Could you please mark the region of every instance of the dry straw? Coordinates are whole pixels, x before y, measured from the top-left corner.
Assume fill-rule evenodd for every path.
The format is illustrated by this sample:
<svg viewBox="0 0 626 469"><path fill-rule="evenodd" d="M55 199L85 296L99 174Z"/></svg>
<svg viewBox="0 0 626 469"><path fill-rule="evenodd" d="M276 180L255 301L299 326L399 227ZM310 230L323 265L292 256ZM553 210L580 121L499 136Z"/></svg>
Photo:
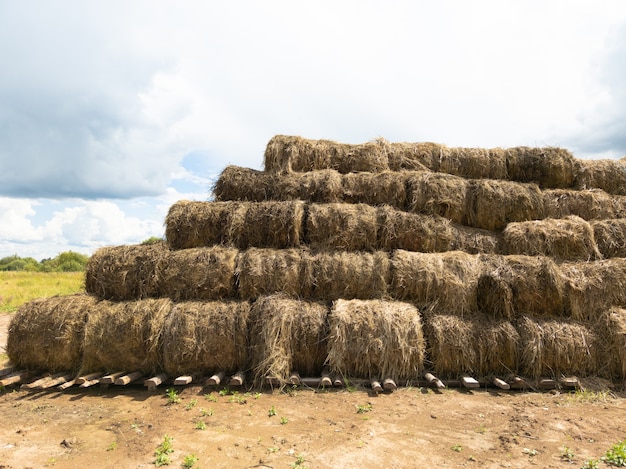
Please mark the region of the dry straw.
<svg viewBox="0 0 626 469"><path fill-rule="evenodd" d="M152 245L135 245L101 248L92 255L86 267L85 276L85 284L86 292L104 299L117 300L131 300L157 296L159 285L159 270L161 265L169 255L169 251L165 243L159 243Z"/></svg>
<svg viewBox="0 0 626 469"><path fill-rule="evenodd" d="M522 316L517 323L517 327L520 337L520 372L524 375L536 378L543 376L556 377L573 375L583 377L598 374L603 357L602 348L597 333L590 327L582 323L570 320L560 320Z"/></svg>
<svg viewBox="0 0 626 469"><path fill-rule="evenodd" d="M543 191L544 204L545 208L545 216L549 218L563 218L570 215L576 215L586 220L607 219L617 218L626 216L626 197L617 196L613 196L599 189L589 190L574 190L557 189Z"/></svg>
<svg viewBox="0 0 626 469"><path fill-rule="evenodd" d="M476 292L478 280L483 269L482 260L477 256L458 251L454 251L443 253L420 253L398 250L393 253L391 260L391 276L390 295L394 298L415 303L425 315L431 311L441 313L453 313L459 315L470 314L476 311Z"/></svg>
<svg viewBox="0 0 626 469"><path fill-rule="evenodd" d="M518 364L518 355L519 335L511 323L506 320L489 318L482 315L475 315L470 318L461 318L455 315L445 314L437 314L426 318L424 328L426 337L427 349L427 356L435 372L442 377L455 378L462 374L470 374L480 377L493 374L500 375L508 375L516 372Z"/></svg>
<svg viewBox="0 0 626 469"><path fill-rule="evenodd" d="M594 231L588 222L577 216L569 216L562 219L547 219L534 221L511 223L502 232L503 250L504 254L521 254L531 256L547 256L559 261L596 260L602 258L595 240Z"/></svg>
<svg viewBox="0 0 626 469"><path fill-rule="evenodd" d="M308 207L308 215L306 221L306 238L312 249L323 250L373 251L376 247L377 241L377 208L364 204L313 204Z"/></svg>
<svg viewBox="0 0 626 469"><path fill-rule="evenodd" d="M159 372L161 368L158 342L163 328L164 321L171 309L170 299L145 299L136 301L121 302L101 301L90 311L85 329L83 348L83 359L81 365L81 374L99 371L111 372L126 371L141 371L147 374Z"/></svg>
<svg viewBox="0 0 626 469"><path fill-rule="evenodd" d="M342 176L342 201L349 203L363 203L376 206L381 205L388 204L400 209L405 209L407 204L407 190L406 188L407 180L412 173L408 172L398 172L386 171L379 173L362 172L346 174Z"/></svg>
<svg viewBox="0 0 626 469"><path fill-rule="evenodd" d="M248 302L209 301L203 302L189 302L175 303L163 326L160 343L164 371L171 376L177 376L185 374L207 374L221 371L236 372L245 370L247 365L248 349L248 330L250 307Z"/></svg>
<svg viewBox="0 0 626 469"><path fill-rule="evenodd" d="M573 186L575 177L580 162L574 158L570 152L564 149L551 147L538 148L528 147L516 147L506 150L507 171L510 180L522 182L534 182L542 187L551 188L567 188Z"/></svg>
<svg viewBox="0 0 626 469"><path fill-rule="evenodd" d="M328 307L323 303L309 302L291 298L279 294L260 298L253 304L251 315L252 320L250 338L251 348L250 353L256 385L261 386L267 378L276 378L286 384L291 372L298 372L302 376L319 376L327 358L328 314Z"/></svg>
<svg viewBox="0 0 626 469"><path fill-rule="evenodd" d="M626 257L626 219L623 218L619 219L611 219L595 221L591 222L596 243L600 252L604 258L621 257Z"/></svg>
<svg viewBox="0 0 626 469"><path fill-rule="evenodd" d="M330 328L328 343L328 363L332 371L349 378L391 378L399 381L415 379L420 376L424 366L425 348L420 313L413 305L401 302L374 300L369 301L357 300L337 300L332 306L329 318Z"/></svg>
<svg viewBox="0 0 626 469"><path fill-rule="evenodd" d="M439 215L461 224L466 217L468 198L469 181L462 178L445 174L429 172L414 172L408 177L407 186L408 212L421 213L428 215Z"/></svg>
<svg viewBox="0 0 626 469"><path fill-rule="evenodd" d="M238 250L231 248L215 246L216 247L186 249L178 251L171 251L167 257L167 261L162 264L159 270L159 296L168 297L175 301L190 300L218 300L232 298L236 295L235 286L235 279L236 261Z"/></svg>
<svg viewBox="0 0 626 469"><path fill-rule="evenodd" d="M576 175L575 182L576 189L601 189L608 193L618 195L626 195L626 167L622 161L606 159L602 160L579 160L579 169Z"/></svg>
<svg viewBox="0 0 626 469"><path fill-rule="evenodd" d="M83 346L83 337L87 316L97 303L96 299L89 295L69 295L35 300L22 305L12 319L8 328L7 353L9 358L15 367L33 370L46 370L53 373L63 371L78 371L81 361Z"/></svg>
<svg viewBox="0 0 626 469"><path fill-rule="evenodd" d="M601 365L602 368L607 367L608 369L606 374L610 377L618 377L622 379L626 379L626 309L620 308L611 308L602 319L603 322L601 331L604 341L606 354L606 358Z"/></svg>

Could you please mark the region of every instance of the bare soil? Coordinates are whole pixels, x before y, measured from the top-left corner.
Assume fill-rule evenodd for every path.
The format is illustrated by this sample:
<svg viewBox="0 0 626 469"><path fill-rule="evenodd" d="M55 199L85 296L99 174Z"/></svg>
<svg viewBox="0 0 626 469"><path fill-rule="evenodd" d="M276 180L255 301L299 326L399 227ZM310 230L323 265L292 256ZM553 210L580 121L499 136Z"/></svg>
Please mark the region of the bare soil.
<svg viewBox="0 0 626 469"><path fill-rule="evenodd" d="M552 468L580 467L587 459L599 459L614 444L626 438L626 393L552 393L443 390L438 392L423 388L402 388L391 394L372 396L367 389L320 391L299 388L288 392L273 392L228 394L193 385L176 389L180 402L171 403L164 386L155 392L132 385L121 387L58 390L36 392L10 388L0 393L0 468L155 468L155 451L167 435L171 439L170 467L183 467L184 457L195 455L197 468L326 468L353 467L408 468L423 467L514 468L529 467Z"/></svg>

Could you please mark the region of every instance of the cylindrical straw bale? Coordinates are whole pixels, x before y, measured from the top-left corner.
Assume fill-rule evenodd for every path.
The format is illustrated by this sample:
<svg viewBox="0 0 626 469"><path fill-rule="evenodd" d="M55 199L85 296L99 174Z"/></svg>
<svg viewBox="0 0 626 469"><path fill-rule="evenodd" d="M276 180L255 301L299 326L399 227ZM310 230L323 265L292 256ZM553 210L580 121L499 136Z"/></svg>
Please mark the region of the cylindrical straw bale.
<svg viewBox="0 0 626 469"><path fill-rule="evenodd" d="M406 171L400 172L385 171L380 173L361 172L345 174L342 178L343 188L343 201L350 203L363 203L376 206L386 204L393 206L400 209L406 209L407 203L406 185L408 177L411 173Z"/></svg>
<svg viewBox="0 0 626 469"><path fill-rule="evenodd" d="M467 209L469 182L464 178L440 173L424 172L414 172L408 177L407 186L408 211L415 213L422 213L428 215L440 215L454 222L462 223L465 217Z"/></svg>
<svg viewBox="0 0 626 469"><path fill-rule="evenodd" d="M104 299L119 300L128 300L146 298L158 295L159 272L160 266L169 255L169 250L165 242L149 245L133 245L101 248L92 255L86 267L85 274L85 286L86 292Z"/></svg>
<svg viewBox="0 0 626 469"><path fill-rule="evenodd" d="M589 190L577 190L556 189L552 190L544 190L543 194L545 210L545 216L548 218L563 218L570 215L575 215L587 220L606 219L614 218L626 215L626 198L611 195L599 189ZM625 202L620 202L623 198Z"/></svg>
<svg viewBox="0 0 626 469"><path fill-rule="evenodd" d="M595 241L594 231L588 222L577 216L569 216L562 219L550 219L522 222L509 223L503 231L502 236L504 254L519 254L531 256L547 256L559 261L594 260L602 258Z"/></svg>
<svg viewBox="0 0 626 469"><path fill-rule="evenodd" d="M609 159L602 160L579 160L579 169L575 179L575 187L578 189L601 189L610 194L619 195L626 195L626 166L618 161Z"/></svg>
<svg viewBox="0 0 626 469"><path fill-rule="evenodd" d="M305 205L303 201L274 201L270 202L245 203L245 210L237 210L233 212L227 238L229 243L242 250L251 247L264 247L280 249L296 247L300 245L303 236Z"/></svg>
<svg viewBox="0 0 626 469"><path fill-rule="evenodd" d="M513 222L525 221L544 218L544 209L543 196L538 186L534 184L525 184L508 181L481 179L483 180L472 180L470 184L471 188L469 191L467 209L462 223L466 225L493 231L503 229L508 223Z"/></svg>
<svg viewBox="0 0 626 469"><path fill-rule="evenodd" d="M174 304L171 313L165 321L160 343L164 371L170 376L199 373L200 374L212 373L221 371L236 372L246 370L248 358L248 330L250 307L249 302L208 301L206 302L182 302Z"/></svg>
<svg viewBox="0 0 626 469"><path fill-rule="evenodd" d="M482 262L478 256L458 251L453 251L442 253L420 253L397 250L393 254L391 260L391 275L390 295L395 298L415 303L424 314L431 313L449 313L461 315L476 312L476 300L477 284L483 267Z"/></svg>
<svg viewBox="0 0 626 469"><path fill-rule="evenodd" d="M271 295L275 293L283 293L291 297L304 298L309 297L312 286L303 275L303 257L307 250L295 249L283 249L279 250L269 249L251 248L239 254L237 261L236 273L239 292L239 297L244 300L252 300L262 296Z"/></svg>
<svg viewBox="0 0 626 469"><path fill-rule="evenodd" d="M124 371L128 372L141 371L147 374L161 372L161 362L158 343L166 316L170 313L172 302L168 299L146 299L135 301L121 302L101 301L90 311L85 329L81 370L82 374L99 371L112 372Z"/></svg>
<svg viewBox="0 0 626 469"><path fill-rule="evenodd" d="M216 201L258 201L273 200L276 185L279 178L275 175L252 169L229 165L222 172L211 189Z"/></svg>
<svg viewBox="0 0 626 469"><path fill-rule="evenodd" d="M377 241L377 211L375 207L364 204L311 204L308 208L308 215L306 219L306 235L307 241L311 248L317 250L323 250L374 251Z"/></svg>
<svg viewBox="0 0 626 469"><path fill-rule="evenodd" d="M502 245L500 233L456 224L453 224L455 235L455 241L452 245L452 250L460 250L472 254L498 254L502 252L501 243Z"/></svg>
<svg viewBox="0 0 626 469"><path fill-rule="evenodd" d="M429 142L414 143L404 142L391 142L388 148L388 160L390 169L394 171L400 171L404 170L415 171L431 170L429 171L439 171L440 162L446 147L440 144Z"/></svg>
<svg viewBox="0 0 626 469"><path fill-rule="evenodd" d="M560 148L548 147L543 148L529 147L508 148L506 157L509 179L514 181L525 182L533 182L542 187L551 188L568 188L573 186L575 177L578 167L578 162L569 151Z"/></svg>
<svg viewBox="0 0 626 469"><path fill-rule="evenodd" d="M528 316L521 316L516 325L520 338L520 372L524 375L536 378L543 376L556 377L571 375L582 377L598 374L601 357L601 345L598 337L594 330L582 323L570 320L558 320Z"/></svg>
<svg viewBox="0 0 626 469"><path fill-rule="evenodd" d="M626 379L626 309L620 308L612 308L603 316L601 336L603 336L605 345L605 355L601 361L603 368L608 367L608 375L612 378Z"/></svg>
<svg viewBox="0 0 626 469"><path fill-rule="evenodd" d="M304 273L307 285L313 285L312 298L318 300L329 301L339 299L375 299L384 298L387 294L390 272L389 258L386 252L377 251L372 253L360 252L332 251L324 251L304 257Z"/></svg>
<svg viewBox="0 0 626 469"><path fill-rule="evenodd" d="M330 328L328 350L328 361L330 369L345 377L364 378L391 378L397 381L416 379L420 376L424 366L425 348L420 313L413 305L401 302L376 300L344 300L340 299L333 304L329 318Z"/></svg>
<svg viewBox="0 0 626 469"><path fill-rule="evenodd" d="M53 373L63 371L77 371L80 366L83 350L83 338L87 316L97 302L96 298L90 295L80 294L33 300L21 306L11 320L8 331L7 346L6 350L9 358L15 367L33 370L45 370Z"/></svg>
<svg viewBox="0 0 626 469"><path fill-rule="evenodd" d="M310 302L289 298L281 294L259 298L252 306L252 321L250 338L251 350L251 366L254 371L255 383L261 385L267 377L277 378L283 383L287 382L291 372L298 372L302 376L320 376L327 357L328 316L329 308L325 303Z"/></svg>
<svg viewBox="0 0 626 469"><path fill-rule="evenodd" d="M604 258L621 257L626 257L626 219L622 218L620 219L612 219L592 221L591 223L594 233L594 237L599 251Z"/></svg>
<svg viewBox="0 0 626 469"><path fill-rule="evenodd" d="M160 278L159 285L159 296L168 297L175 301L190 300L218 300L235 297L235 273L238 250L226 247L216 246L212 247L187 249L176 251L171 251L167 259L162 265L159 271Z"/></svg>

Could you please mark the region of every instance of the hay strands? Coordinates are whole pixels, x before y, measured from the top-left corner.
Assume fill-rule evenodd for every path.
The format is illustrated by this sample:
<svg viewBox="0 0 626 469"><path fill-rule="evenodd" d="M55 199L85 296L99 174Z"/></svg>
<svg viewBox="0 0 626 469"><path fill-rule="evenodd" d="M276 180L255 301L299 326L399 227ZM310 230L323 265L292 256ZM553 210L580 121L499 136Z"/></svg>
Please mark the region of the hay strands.
<svg viewBox="0 0 626 469"><path fill-rule="evenodd" d="M155 376L145 380L143 384L150 391L155 391L159 385L160 385L166 381L167 381L168 377L165 373L162 373Z"/></svg>
<svg viewBox="0 0 626 469"><path fill-rule="evenodd" d="M14 371L3 377L0 381L0 387L6 387L12 385L19 384L29 378L32 375L28 371L24 370Z"/></svg>
<svg viewBox="0 0 626 469"><path fill-rule="evenodd" d="M120 385L124 386L136 381L144 376L143 372L139 371L135 371L118 377L114 380L114 385Z"/></svg>

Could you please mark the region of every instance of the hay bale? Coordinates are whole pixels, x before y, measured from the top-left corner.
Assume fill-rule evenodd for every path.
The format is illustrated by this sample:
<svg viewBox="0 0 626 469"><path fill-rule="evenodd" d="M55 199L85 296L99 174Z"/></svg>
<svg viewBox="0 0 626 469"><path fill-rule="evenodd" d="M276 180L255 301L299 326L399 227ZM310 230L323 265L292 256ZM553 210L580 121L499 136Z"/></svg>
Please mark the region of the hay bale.
<svg viewBox="0 0 626 469"><path fill-rule="evenodd" d="M21 306L12 318L9 326L6 350L9 358L16 368L25 368L31 370L46 370L52 373L63 371L77 371L80 365L83 351L83 337L87 315L97 302L96 298L92 296L80 294L33 300Z"/></svg>
<svg viewBox="0 0 626 469"><path fill-rule="evenodd" d="M429 172L413 172L407 178L407 187L408 211L415 213L422 213L428 215L439 215L461 224L465 218L467 207L469 182L462 178L445 174Z"/></svg>
<svg viewBox="0 0 626 469"><path fill-rule="evenodd" d="M454 251L442 253L420 253L397 250L392 254L391 263L391 272L390 295L394 298L415 303L423 313L451 313L459 315L470 314L476 312L476 288L483 267L481 259L477 256L458 251Z"/></svg>
<svg viewBox="0 0 626 469"><path fill-rule="evenodd" d="M340 251L332 252L326 251L303 256L303 270L306 285L312 285L311 299L329 301L339 299L373 299L384 298L387 294L390 273L388 253L379 251L373 253Z"/></svg>
<svg viewBox="0 0 626 469"><path fill-rule="evenodd" d="M552 188L568 188L573 186L579 163L570 152L564 149L552 147L537 148L533 147L517 147L507 149L506 154L507 171L510 180L521 182L534 182L541 187Z"/></svg>
<svg viewBox="0 0 626 469"><path fill-rule="evenodd" d="M406 209L407 204L406 181L410 172L398 172L387 171L379 173L360 172L346 174L342 176L342 190L343 192L342 201L349 203L363 203L376 206L381 205L388 204L400 209Z"/></svg>
<svg viewBox="0 0 626 469"><path fill-rule="evenodd" d="M272 174L268 174L261 171L230 165L224 169L215 182L212 191L216 201L258 201L273 200L273 195L275 190L277 177Z"/></svg>
<svg viewBox="0 0 626 469"><path fill-rule="evenodd" d="M438 376L448 378L457 378L463 374L470 374L481 377L494 374L499 375L515 373L518 365L517 349L519 341L519 336L516 330L510 322L506 320L489 318L481 315L475 315L470 318L461 318L455 315L445 314L437 314L426 318L424 328L426 338L428 359L432 364L435 372Z"/></svg>
<svg viewBox="0 0 626 469"><path fill-rule="evenodd" d="M421 375L424 365L425 347L420 315L419 311L411 304L392 301L372 300L368 301L339 299L333 305L329 316L330 330L328 344L328 363L331 370L345 377L358 378L391 378L397 381L416 379Z"/></svg>
<svg viewBox="0 0 626 469"><path fill-rule="evenodd" d="M503 229L509 222L518 222L544 218L544 209L543 196L538 186L534 184L524 184L515 182L483 179L471 181L465 216L461 218L463 224L474 227L493 231Z"/></svg>
<svg viewBox="0 0 626 469"><path fill-rule="evenodd" d="M235 277L237 250L233 248L217 246L213 247L187 249L176 251L171 251L159 268L158 297L168 297L175 301L192 300L219 300L235 297Z"/></svg>
<svg viewBox="0 0 626 469"><path fill-rule="evenodd" d="M594 231L588 222L577 216L569 216L563 219L548 219L533 221L509 223L503 231L502 236L503 254L519 254L531 256L546 256L551 257L558 261L595 260L602 258L595 240Z"/></svg>
<svg viewBox="0 0 626 469"><path fill-rule="evenodd" d="M509 281L502 276L500 270L496 270L483 273L478 279L477 288L477 305L478 311L491 318L502 318L510 321L514 317L513 302L513 291Z"/></svg>
<svg viewBox="0 0 626 469"><path fill-rule="evenodd" d="M259 297L281 292L291 297L304 298L309 297L312 285L307 283L303 275L303 257L307 251L298 249L283 249L279 250L269 249L252 248L240 253L237 259L236 272L239 295L242 300L252 300Z"/></svg>
<svg viewBox="0 0 626 469"><path fill-rule="evenodd" d="M499 233L486 230L453 224L455 235L455 242L451 245L452 250L458 250L473 254L497 254L501 253L501 237Z"/></svg>
<svg viewBox="0 0 626 469"><path fill-rule="evenodd" d="M387 152L387 142L382 139L362 144L347 144L326 140L310 140L295 136L289 136L277 135L271 139L266 148L264 159L264 165L265 171L278 173L295 172L305 172L326 169L334 169L342 173L348 173L354 171L380 172L388 169Z"/></svg>
<svg viewBox="0 0 626 469"><path fill-rule="evenodd" d="M620 308L611 308L601 320L602 330L600 331L605 345L603 348L605 355L599 362L603 364L602 369L606 369L606 373L600 373L613 378L626 379L626 309Z"/></svg>
<svg viewBox="0 0 626 469"><path fill-rule="evenodd" d="M580 190L587 189L601 189L610 194L619 195L626 195L626 166L617 160L605 159L603 160L579 160L579 169L575 178L575 187Z"/></svg>
<svg viewBox="0 0 626 469"><path fill-rule="evenodd" d="M523 375L538 378L542 376L557 377L571 375L583 377L598 374L601 356L601 344L597 335L593 329L582 323L571 320L558 320L528 316L523 316L518 319L516 325L520 338L520 371Z"/></svg>
<svg viewBox="0 0 626 469"><path fill-rule="evenodd" d="M331 250L366 251L373 251L377 243L377 211L375 207L364 204L311 204L308 208L308 214L305 225L307 242L313 249L323 250L327 249Z"/></svg>
<svg viewBox="0 0 626 469"><path fill-rule="evenodd" d="M298 247L302 241L304 225L305 205L302 201L274 201L270 202L247 203L245 205L245 214L241 210L234 212L229 228L229 242L234 246L240 249L246 249L250 247L264 247L280 249Z"/></svg>
<svg viewBox="0 0 626 469"><path fill-rule="evenodd" d="M609 259L591 262L563 263L560 268L566 280L566 290L567 308L574 319L581 320L595 320L605 311L614 306L626 307L626 258L612 258Z"/></svg>
<svg viewBox="0 0 626 469"><path fill-rule="evenodd" d="M578 216L586 220L590 220L612 218L616 218L626 214L626 200L622 201L620 197L612 196L603 191L598 189L588 190L574 190L556 189L543 191L545 214L546 218L562 218L572 215Z"/></svg>
<svg viewBox="0 0 626 469"><path fill-rule="evenodd" d="M159 350L159 340L166 317L170 312L173 303L168 299L146 299L136 301L120 302L102 301L90 310L85 328L83 344L83 354L80 374L101 371L110 372L127 371L141 371L146 374L157 373L161 371L161 362Z"/></svg>
<svg viewBox="0 0 626 469"><path fill-rule="evenodd" d="M286 383L291 372L299 372L301 376L320 376L327 357L328 315L329 309L325 304L294 299L279 294L260 298L252 306L252 323L250 337L251 349L250 353L256 384L261 386L267 377L278 378L281 382Z"/></svg>
<svg viewBox="0 0 626 469"><path fill-rule="evenodd" d="M191 302L174 303L170 314L164 322L160 343L164 372L171 376L198 373L212 373L222 371L235 373L246 369L248 357L248 331L250 306L248 302L225 301Z"/></svg>
<svg viewBox="0 0 626 469"><path fill-rule="evenodd" d="M85 288L87 293L92 294L100 298L120 301L145 298L158 295L159 273L160 266L169 255L169 249L165 243L158 243L150 245L132 245L102 248L96 251L90 258L85 270Z"/></svg>
<svg viewBox="0 0 626 469"><path fill-rule="evenodd" d="M626 257L626 219L611 219L595 221L591 222L596 243L599 251L604 258L621 257Z"/></svg>

